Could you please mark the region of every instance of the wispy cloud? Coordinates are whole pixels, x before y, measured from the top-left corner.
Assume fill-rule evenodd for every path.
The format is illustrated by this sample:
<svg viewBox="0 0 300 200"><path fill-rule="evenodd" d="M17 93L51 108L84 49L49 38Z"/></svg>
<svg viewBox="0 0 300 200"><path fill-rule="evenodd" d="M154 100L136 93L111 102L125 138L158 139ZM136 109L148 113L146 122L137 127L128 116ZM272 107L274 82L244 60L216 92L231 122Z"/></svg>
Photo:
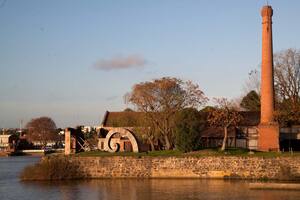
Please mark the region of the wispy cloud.
<svg viewBox="0 0 300 200"><path fill-rule="evenodd" d="M94 64L94 68L96 69L108 71L113 70L119 70L133 68L140 68L145 66L146 64L146 60L142 56L136 55L130 55L126 57L119 56L117 57L113 57L109 59L103 59L99 60Z"/></svg>

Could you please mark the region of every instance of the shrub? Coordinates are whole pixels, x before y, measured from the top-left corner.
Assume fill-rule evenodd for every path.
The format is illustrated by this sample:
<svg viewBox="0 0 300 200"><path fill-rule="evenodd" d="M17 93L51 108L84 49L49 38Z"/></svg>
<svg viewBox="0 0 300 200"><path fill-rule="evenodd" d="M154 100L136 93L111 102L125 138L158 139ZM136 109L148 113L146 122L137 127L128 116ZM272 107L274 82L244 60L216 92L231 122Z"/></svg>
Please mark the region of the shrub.
<svg viewBox="0 0 300 200"><path fill-rule="evenodd" d="M38 163L34 165L26 167L22 172L20 176L21 181L22 180L57 180L76 179L83 178L84 175L79 166L78 163L74 162L70 162L70 161L67 157L61 156L53 156L51 157L45 157Z"/></svg>
<svg viewBox="0 0 300 200"><path fill-rule="evenodd" d="M200 112L199 113L196 109L188 108L179 112L176 118L175 139L176 144L176 148L181 151L187 152L196 150L200 149L200 142L201 132L204 128L205 124L203 117Z"/></svg>

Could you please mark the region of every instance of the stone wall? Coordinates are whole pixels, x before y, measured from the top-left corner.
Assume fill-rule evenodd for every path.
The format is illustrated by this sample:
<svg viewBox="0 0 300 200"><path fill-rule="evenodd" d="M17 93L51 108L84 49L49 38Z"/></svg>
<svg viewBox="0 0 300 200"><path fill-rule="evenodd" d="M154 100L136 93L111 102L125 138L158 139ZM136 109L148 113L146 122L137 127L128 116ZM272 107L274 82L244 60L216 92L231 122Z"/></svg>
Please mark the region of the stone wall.
<svg viewBox="0 0 300 200"><path fill-rule="evenodd" d="M120 157L116 156L110 157L77 157L71 156L69 161L78 163L85 175L85 177L94 178L123 178L127 177L138 178L228 178L251 179L300 179L300 157L260 158L262 157L197 157L130 157Z"/></svg>

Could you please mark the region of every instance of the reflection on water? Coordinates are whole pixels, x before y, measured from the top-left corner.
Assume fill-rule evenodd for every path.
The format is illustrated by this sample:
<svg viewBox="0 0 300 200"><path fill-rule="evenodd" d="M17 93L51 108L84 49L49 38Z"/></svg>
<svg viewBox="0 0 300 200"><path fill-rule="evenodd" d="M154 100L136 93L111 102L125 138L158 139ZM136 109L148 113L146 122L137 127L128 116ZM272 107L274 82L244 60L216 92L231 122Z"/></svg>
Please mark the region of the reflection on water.
<svg viewBox="0 0 300 200"><path fill-rule="evenodd" d="M33 187L42 192L47 194L49 191L56 192L51 195L57 198L66 200L81 199L128 199L132 200L147 199L173 199L177 200L188 199L229 199L234 200L240 199L247 200L249 199L270 200L296 199L300 197L300 192L294 191L278 191L248 190L248 182L238 181L209 180L187 179L140 179L102 179L102 180L55 182L50 183L48 182L26 184L26 187Z"/></svg>
<svg viewBox="0 0 300 200"><path fill-rule="evenodd" d="M229 199L234 200L239 199L282 200L284 199L289 200L299 199L300 195L300 191L277 191L249 190L248 187L249 182L243 181L204 180L202 179L109 179L77 181L49 182L19 182L16 173L20 171L27 164L36 162L39 158L25 157L16 157L14 158L0 158L0 199L62 199L66 200L87 199L131 199L129 200L166 199Z"/></svg>

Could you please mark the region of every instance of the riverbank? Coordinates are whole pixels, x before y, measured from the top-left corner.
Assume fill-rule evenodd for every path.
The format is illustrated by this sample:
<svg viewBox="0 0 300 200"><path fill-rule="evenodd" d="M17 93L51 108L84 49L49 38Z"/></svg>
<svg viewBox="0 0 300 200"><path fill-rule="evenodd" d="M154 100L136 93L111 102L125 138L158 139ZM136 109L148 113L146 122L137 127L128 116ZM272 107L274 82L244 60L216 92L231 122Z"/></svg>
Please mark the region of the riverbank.
<svg viewBox="0 0 300 200"><path fill-rule="evenodd" d="M34 167L28 168L27 176L22 177L26 180L36 179L35 178L48 180L57 179L74 179L81 178L85 179L106 178L188 178L223 179L268 180L300 181L300 157L273 157L269 158L261 157L222 156L193 157L189 156L184 157L168 156L170 157L162 156L153 157L149 156L140 157L132 156L104 156L100 157L64 156L51 156L43 158L41 162Z"/></svg>
<svg viewBox="0 0 300 200"><path fill-rule="evenodd" d="M2 151L0 151L0 157L15 156L43 156L49 154L62 154L64 153L64 149L56 149L50 150L34 149L30 149L28 150L22 150L10 152Z"/></svg>
<svg viewBox="0 0 300 200"><path fill-rule="evenodd" d="M252 157L244 157L230 156L216 157L212 156L204 157L124 157L120 156L112 157L78 157L70 156L70 162L77 164L87 178L124 178L128 177L135 178L209 178L236 179L246 179L269 180L300 180L300 157L278 157L274 158Z"/></svg>
<svg viewBox="0 0 300 200"><path fill-rule="evenodd" d="M39 157L25 156L10 157L0 158L0 184L3 189L0 193L0 199L46 199L73 199L83 200L90 199L128 199L132 200L143 199L202 199L210 200L217 199L223 200L228 199L232 200L249 199L266 199L279 200L283 199L290 200L298 199L300 194L299 190L253 190L248 188L253 181L234 180L198 179L200 178L186 179L173 179L129 178L111 178L91 179L64 181L35 181L29 182L19 181L19 175L23 168L29 165L32 165L39 161Z"/></svg>
<svg viewBox="0 0 300 200"><path fill-rule="evenodd" d="M0 151L0 157L5 157L9 156L7 152Z"/></svg>

